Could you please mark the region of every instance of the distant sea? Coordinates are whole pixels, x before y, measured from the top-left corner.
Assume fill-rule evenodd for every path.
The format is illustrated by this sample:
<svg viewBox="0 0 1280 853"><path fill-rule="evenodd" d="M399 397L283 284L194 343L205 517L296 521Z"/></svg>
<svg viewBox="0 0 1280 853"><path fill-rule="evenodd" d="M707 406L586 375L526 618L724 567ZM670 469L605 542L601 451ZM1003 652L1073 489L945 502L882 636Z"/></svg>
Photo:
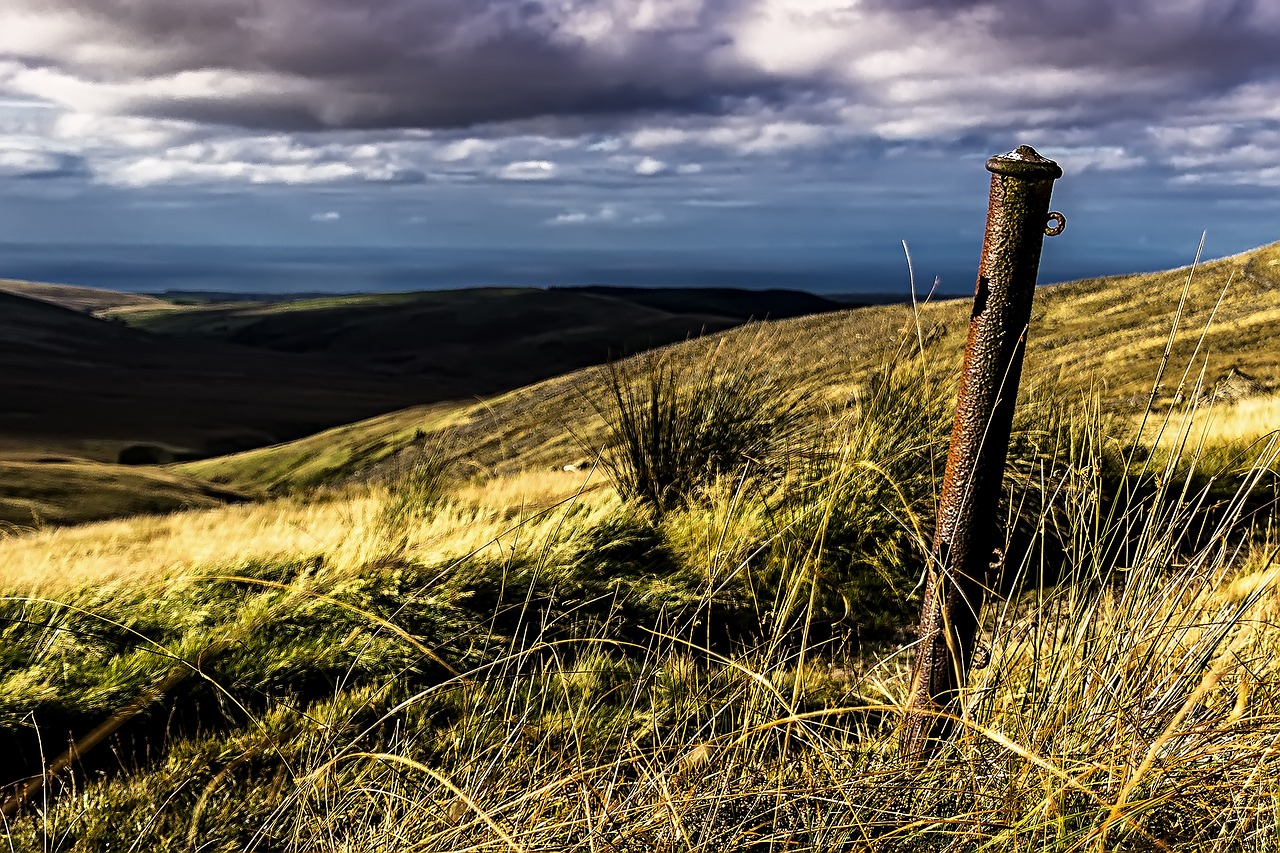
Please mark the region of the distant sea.
<svg viewBox="0 0 1280 853"><path fill-rule="evenodd" d="M656 251L499 249L416 247L369 248L309 247L141 246L68 244L0 244L0 278L70 284L144 293L190 291L254 294L385 292L484 286L566 286L600 284L639 286L704 286L796 289L825 294L909 296L905 263L896 260L880 266L850 263L845 252L792 253L783 259L747 249L723 253ZM917 289L927 291L935 275L943 279L942 293L957 295L971 292L976 260L973 265L949 264L946 269L927 268L927 280L917 279ZM1061 280L1128 269L1046 270L1041 281ZM919 257L916 274L923 274Z"/></svg>

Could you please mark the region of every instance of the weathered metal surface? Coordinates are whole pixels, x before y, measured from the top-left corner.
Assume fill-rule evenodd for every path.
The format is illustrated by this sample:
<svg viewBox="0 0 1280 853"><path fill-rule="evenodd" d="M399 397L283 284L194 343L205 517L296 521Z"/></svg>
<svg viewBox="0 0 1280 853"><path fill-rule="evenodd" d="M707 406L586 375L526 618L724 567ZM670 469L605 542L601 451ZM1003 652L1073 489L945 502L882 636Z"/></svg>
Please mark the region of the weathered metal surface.
<svg viewBox="0 0 1280 853"><path fill-rule="evenodd" d="M1043 240L1047 233L1061 233L1066 217L1054 213L1054 225L1047 225L1053 182L1063 174L1057 164L1024 145L1012 152L989 159L986 166L992 173L988 218L927 579L907 713L899 743L904 754L926 754L950 733L960 692L974 663L978 619L1002 542L997 517L1003 477Z"/></svg>

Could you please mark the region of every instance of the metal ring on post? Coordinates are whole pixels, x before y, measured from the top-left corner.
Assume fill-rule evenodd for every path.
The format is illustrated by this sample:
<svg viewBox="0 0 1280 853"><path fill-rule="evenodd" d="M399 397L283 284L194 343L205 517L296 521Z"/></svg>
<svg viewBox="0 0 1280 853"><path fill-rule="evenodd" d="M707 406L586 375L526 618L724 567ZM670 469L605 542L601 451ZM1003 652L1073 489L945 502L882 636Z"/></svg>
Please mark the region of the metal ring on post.
<svg viewBox="0 0 1280 853"><path fill-rule="evenodd" d="M1048 214L1048 221L1055 224L1046 225L1045 231L1045 235L1050 237L1060 235L1065 229L1067 220L1064 214L1056 211L1053 211Z"/></svg>

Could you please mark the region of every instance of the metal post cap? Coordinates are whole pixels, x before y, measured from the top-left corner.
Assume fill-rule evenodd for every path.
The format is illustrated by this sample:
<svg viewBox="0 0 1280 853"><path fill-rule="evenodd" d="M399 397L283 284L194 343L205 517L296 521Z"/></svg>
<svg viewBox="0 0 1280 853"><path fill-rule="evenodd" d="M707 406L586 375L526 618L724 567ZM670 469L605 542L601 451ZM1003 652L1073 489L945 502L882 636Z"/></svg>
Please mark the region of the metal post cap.
<svg viewBox="0 0 1280 853"><path fill-rule="evenodd" d="M1041 156L1030 146L1022 145L1011 152L989 158L985 167L992 173L1031 180L1055 180L1062 177L1063 171L1057 163Z"/></svg>

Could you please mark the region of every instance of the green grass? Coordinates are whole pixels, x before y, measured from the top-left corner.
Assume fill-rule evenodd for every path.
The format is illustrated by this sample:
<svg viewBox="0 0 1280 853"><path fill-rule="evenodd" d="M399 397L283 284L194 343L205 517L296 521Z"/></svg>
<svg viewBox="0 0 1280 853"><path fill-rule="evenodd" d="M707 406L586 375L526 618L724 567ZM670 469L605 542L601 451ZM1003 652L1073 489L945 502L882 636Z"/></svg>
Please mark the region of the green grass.
<svg viewBox="0 0 1280 853"><path fill-rule="evenodd" d="M982 624L993 662L971 682L958 740L922 767L898 757L894 731L904 706L908 654L893 637L909 621L911 566L919 567L945 417L945 386L925 395L916 356L878 373L830 423L839 438L766 488L709 487L655 519L624 502L598 504L577 493L516 515L491 546L442 561L417 531L448 515L466 526L466 500L442 490L438 465L382 488L363 562L340 565L321 552L69 589L52 598L16 595L5 602L0 724L11 740L11 761L38 768L41 745L84 732L217 641L230 647L117 735L110 753L85 756L74 789L53 783L49 808L20 812L8 832L12 849L391 849L878 850L1275 849L1280 829L1270 786L1278 767L1274 555L1247 498L1273 488L1277 443L1256 447L1253 462L1226 473L1192 452L1162 458L1117 448L1133 465L1115 479L1115 437L1085 410L1076 421L1047 418L1032 400L1024 411L1009 506L1023 506L1032 538L1054 537L1055 574L1069 583L1038 582L994 601ZM1196 537L1194 519L1209 519L1210 535ZM1033 483L1041 499L1018 503Z"/></svg>
<svg viewBox="0 0 1280 853"><path fill-rule="evenodd" d="M726 480L745 484L776 477L788 467L787 453L793 450L805 421L804 389L779 385L769 373L753 363L750 350L735 353L731 360L715 349L695 371L659 353L642 357L626 366L610 365L607 383L609 404L598 411L606 426L602 462L623 500L633 500L660 515L702 500L707 490Z"/></svg>

